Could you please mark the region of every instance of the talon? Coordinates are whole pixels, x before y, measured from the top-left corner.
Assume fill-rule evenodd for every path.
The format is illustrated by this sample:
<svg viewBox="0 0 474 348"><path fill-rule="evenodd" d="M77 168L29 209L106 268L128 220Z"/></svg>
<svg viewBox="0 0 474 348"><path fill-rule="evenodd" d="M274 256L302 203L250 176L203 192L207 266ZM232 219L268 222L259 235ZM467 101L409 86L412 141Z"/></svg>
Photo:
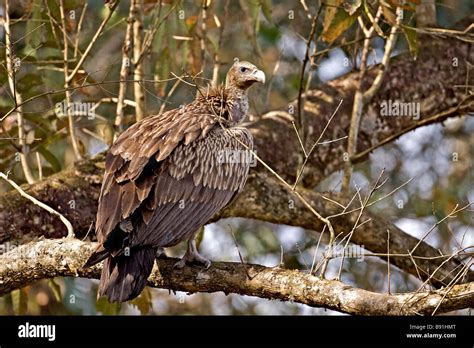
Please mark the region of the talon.
<svg viewBox="0 0 474 348"><path fill-rule="evenodd" d="M188 248L184 256L177 262L173 265L173 269L181 269L187 264L191 264L196 263L204 267L204 269L208 269L211 265L211 261L202 256L198 253L194 239L190 239L188 242Z"/></svg>

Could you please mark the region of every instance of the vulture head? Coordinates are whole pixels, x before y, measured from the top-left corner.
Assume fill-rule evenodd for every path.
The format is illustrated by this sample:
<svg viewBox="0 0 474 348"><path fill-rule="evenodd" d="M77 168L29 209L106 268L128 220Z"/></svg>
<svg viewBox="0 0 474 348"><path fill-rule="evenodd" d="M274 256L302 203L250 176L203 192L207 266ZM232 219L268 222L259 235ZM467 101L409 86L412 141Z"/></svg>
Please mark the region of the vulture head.
<svg viewBox="0 0 474 348"><path fill-rule="evenodd" d="M226 78L226 88L232 87L236 87L240 89L245 91L250 87L256 82L265 83L265 74L255 66L249 62L237 60L232 66L228 72Z"/></svg>

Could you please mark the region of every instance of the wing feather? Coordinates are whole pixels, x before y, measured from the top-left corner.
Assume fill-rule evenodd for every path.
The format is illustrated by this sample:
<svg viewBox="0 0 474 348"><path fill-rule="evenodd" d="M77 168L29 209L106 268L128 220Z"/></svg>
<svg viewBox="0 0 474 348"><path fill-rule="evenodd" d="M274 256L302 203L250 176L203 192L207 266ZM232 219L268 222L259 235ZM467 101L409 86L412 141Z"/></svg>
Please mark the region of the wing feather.
<svg viewBox="0 0 474 348"><path fill-rule="evenodd" d="M131 233L130 246L170 246L190 237L195 231L232 200L236 193L243 188L249 168L249 163L237 163L222 161L220 155L222 151L242 151L246 150L235 138L246 144L249 148L253 148L252 137L246 129L234 128L229 130L221 128L212 115L192 103L180 109L172 110L159 116L152 116L132 126L119 137L110 150L106 160L106 167L96 223L96 227L100 242L123 235L118 226L123 219L131 218L134 229Z"/></svg>
<svg viewBox="0 0 474 348"><path fill-rule="evenodd" d="M193 109L188 106L182 110L172 110L163 114L149 117L140 122L133 125L120 135L107 154L103 186L102 186L96 223L97 237L102 241L117 228L118 224L125 218L130 217L147 199L156 182L156 171L179 144L185 140L190 141L204 136L211 130L215 123L215 119L206 113L197 116L187 111ZM196 120L196 124L203 125L207 129L191 126L189 120ZM144 213L141 220L150 222L151 218L150 213ZM190 125L189 128L179 127L184 124ZM151 170L145 169L152 164ZM165 182L166 187L170 184Z"/></svg>

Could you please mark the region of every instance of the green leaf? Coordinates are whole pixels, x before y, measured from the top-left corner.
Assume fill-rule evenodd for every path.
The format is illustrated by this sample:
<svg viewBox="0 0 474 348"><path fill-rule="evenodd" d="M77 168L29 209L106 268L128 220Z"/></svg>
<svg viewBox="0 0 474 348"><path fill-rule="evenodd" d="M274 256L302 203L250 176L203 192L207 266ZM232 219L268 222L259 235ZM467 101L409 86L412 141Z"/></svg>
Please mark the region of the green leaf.
<svg viewBox="0 0 474 348"><path fill-rule="evenodd" d="M61 165L57 158L48 150L42 145L37 146L37 150L44 158L48 163L50 163L54 171L55 172L59 172L61 169Z"/></svg>
<svg viewBox="0 0 474 348"><path fill-rule="evenodd" d="M360 0L358 3L354 2L348 9L349 11L354 13L352 15L345 9L341 6L342 0L329 0L327 4L331 6L326 6L324 19L323 26L322 39L327 42L331 43L337 39L340 35L350 28L360 14Z"/></svg>
<svg viewBox="0 0 474 348"><path fill-rule="evenodd" d="M418 52L419 43L418 36L416 30L413 29L409 27L404 26L403 29L404 34L409 46L410 52L415 60L416 60Z"/></svg>

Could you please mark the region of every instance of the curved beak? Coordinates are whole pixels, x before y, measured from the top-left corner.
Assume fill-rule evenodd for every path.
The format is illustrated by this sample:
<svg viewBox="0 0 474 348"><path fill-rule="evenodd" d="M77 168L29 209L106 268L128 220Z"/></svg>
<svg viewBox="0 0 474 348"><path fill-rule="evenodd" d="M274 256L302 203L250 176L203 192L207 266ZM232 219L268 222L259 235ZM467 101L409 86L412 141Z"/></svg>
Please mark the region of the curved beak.
<svg viewBox="0 0 474 348"><path fill-rule="evenodd" d="M252 75L255 79L256 81L261 83L264 84L265 82L265 75L263 71L256 69L252 72Z"/></svg>

